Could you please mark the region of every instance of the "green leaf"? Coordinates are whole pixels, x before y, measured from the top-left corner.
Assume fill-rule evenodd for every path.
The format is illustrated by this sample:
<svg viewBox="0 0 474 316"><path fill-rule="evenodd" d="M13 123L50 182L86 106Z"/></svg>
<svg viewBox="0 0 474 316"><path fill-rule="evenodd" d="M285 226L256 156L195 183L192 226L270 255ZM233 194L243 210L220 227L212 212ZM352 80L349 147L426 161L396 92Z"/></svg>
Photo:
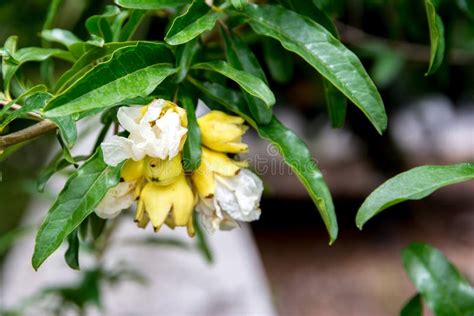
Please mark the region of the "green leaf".
<svg viewBox="0 0 474 316"><path fill-rule="evenodd" d="M418 243L413 243L402 251L402 256L405 269L410 278L432 311L438 316L470 316L474 314L474 289L455 267L448 260L440 251L426 244Z"/></svg>
<svg viewBox="0 0 474 316"><path fill-rule="evenodd" d="M74 120L71 116L62 116L58 117L52 117L51 119L58 127L59 131L59 135L66 149L72 148L75 143L77 139L77 131L76 124Z"/></svg>
<svg viewBox="0 0 474 316"><path fill-rule="evenodd" d="M413 296L405 305L401 311L399 316L422 316L423 314L423 307L421 298L420 294L416 294L418 295Z"/></svg>
<svg viewBox="0 0 474 316"><path fill-rule="evenodd" d="M110 107L126 99L130 98L147 96L167 77L177 71L172 65L173 59L171 52L163 44L143 43L138 43L134 46L121 48L114 53L110 60L98 65L88 72L61 94L52 99L45 108L45 116L50 117L63 116L98 108Z"/></svg>
<svg viewBox="0 0 474 316"><path fill-rule="evenodd" d="M268 85L265 75L256 57L247 45L236 35L226 29L222 30L222 34L225 43L227 60L232 67L245 72L259 78ZM273 114L272 108L267 108L261 100L247 93L244 93L250 111L252 115L257 122L263 124L269 123Z"/></svg>
<svg viewBox="0 0 474 316"><path fill-rule="evenodd" d="M2 121L0 125L0 131L4 129L9 123L16 119L24 117L30 112L36 110L40 109L44 107L51 97L50 93L42 92L38 92L26 97L26 98L24 103L21 108L10 112ZM45 86L38 86L34 88L36 91L41 90L45 91Z"/></svg>
<svg viewBox="0 0 474 316"><path fill-rule="evenodd" d="M190 4L193 0L115 0L116 4L125 8L135 9L150 10L154 10L174 8L174 9L186 4Z"/></svg>
<svg viewBox="0 0 474 316"><path fill-rule="evenodd" d="M188 91L184 91L180 90L178 94L178 99L181 106L185 109L187 113L188 123L188 129L186 141L183 148L183 167L186 172L191 172L195 170L200 165L201 161L201 142L200 131L199 127L197 123L196 116L195 112L197 104L197 98L193 97Z"/></svg>
<svg viewBox="0 0 474 316"><path fill-rule="evenodd" d="M59 247L66 237L76 229L88 215L92 213L110 188L116 186L119 182L122 163L116 167L108 166L103 160L102 152L99 149L94 155L70 176L55 202L49 211L37 234L32 262L34 269L38 269L41 264Z"/></svg>
<svg viewBox="0 0 474 316"><path fill-rule="evenodd" d="M64 258L65 256L65 260L69 267L75 270L80 270L79 259L79 254L80 242L78 236L77 230L74 230L68 237L68 244L69 244L68 248L65 253Z"/></svg>
<svg viewBox="0 0 474 316"><path fill-rule="evenodd" d="M342 128L344 125L346 114L347 104L345 96L333 85L327 80L323 79L323 84L325 97L328 110L329 117L333 128Z"/></svg>
<svg viewBox="0 0 474 316"><path fill-rule="evenodd" d="M275 102L275 98L272 91L268 87L263 80L259 78L247 73L243 71L238 70L232 67L227 63L223 61L213 61L211 62L201 63L193 65L191 69L197 69L214 71L223 75L234 81L244 90L251 95L257 97L263 101L267 108L271 108Z"/></svg>
<svg viewBox="0 0 474 316"><path fill-rule="evenodd" d="M248 0L231 0L231 2L232 6L238 10L242 10L244 6L248 4Z"/></svg>
<svg viewBox="0 0 474 316"><path fill-rule="evenodd" d="M80 38L79 38L73 33L67 30L56 28L55 29L45 30L43 30L40 34L41 37L45 40L49 42L55 42L63 45L66 47L68 47L76 43L81 42L82 42Z"/></svg>
<svg viewBox="0 0 474 316"><path fill-rule="evenodd" d="M275 116L269 124L258 126L257 131L261 137L268 140L278 149L284 160L292 169L305 187L313 201L316 205L329 233L330 239L330 244L336 240L338 232L338 228L336 216L330 192L325 182L322 174L305 143L289 129L284 126Z"/></svg>
<svg viewBox="0 0 474 316"><path fill-rule="evenodd" d="M223 105L226 109L239 115L245 119L259 134L263 138L267 140L277 148L287 164L291 167L308 192L319 211L329 233L331 243L336 240L338 232L337 220L331 195L321 173L313 159L309 150L302 140L291 131L279 122L274 116L270 123L265 125L258 125L250 116L245 108L245 102L241 94L216 83L210 84L190 81L213 100Z"/></svg>
<svg viewBox="0 0 474 316"><path fill-rule="evenodd" d="M120 14L120 9L115 6L107 5L104 13L100 15L95 15L90 17L86 20L85 25L90 34L102 38L107 42L111 42L114 37L114 33L112 30L112 25L114 18Z"/></svg>
<svg viewBox="0 0 474 316"><path fill-rule="evenodd" d="M326 102L331 123L333 128L341 128L344 124L347 104L345 96L333 85L325 79L323 79L323 86ZM326 13L321 10L311 1L285 0L280 0L285 6L300 14L308 16L316 22L320 24L334 36L339 40L339 35L336 27L333 22Z"/></svg>
<svg viewBox="0 0 474 316"><path fill-rule="evenodd" d="M138 27L143 20L146 15L147 12L143 10L132 10L129 16L127 21L121 30L119 36L118 41L126 41L130 40Z"/></svg>
<svg viewBox="0 0 474 316"><path fill-rule="evenodd" d="M45 185L54 174L63 169L71 165L72 163L64 158L62 150L59 155L55 158L49 166L41 171L37 179L37 188L38 192L44 192ZM87 156L77 156L72 158L76 162L82 161L87 159Z"/></svg>
<svg viewBox="0 0 474 316"><path fill-rule="evenodd" d="M194 222L194 226L196 233L196 246L208 263L213 263L214 260L213 255L208 243L204 230L203 230L199 219L196 212L194 212L194 216L193 218Z"/></svg>
<svg viewBox="0 0 474 316"><path fill-rule="evenodd" d="M264 38L262 42L263 46L263 56L269 72L272 79L277 82L283 84L288 83L292 79L294 72L294 61L292 57L290 52L286 51L279 42L271 38Z"/></svg>
<svg viewBox="0 0 474 316"><path fill-rule="evenodd" d="M100 237L105 228L107 222L108 221L99 217L94 213L93 213L88 216L90 226L91 234L93 239L96 240Z"/></svg>
<svg viewBox="0 0 474 316"><path fill-rule="evenodd" d="M102 60L110 56L117 50L124 47L129 47L137 45L137 42L124 42L120 43L110 43L106 44L102 47L95 47L91 49L77 60L72 67L61 76L56 83L55 88L56 93L60 93L72 83L82 77L85 73L96 65L98 61Z"/></svg>
<svg viewBox="0 0 474 316"><path fill-rule="evenodd" d="M429 195L439 188L452 184L474 179L474 164L466 163L461 164L438 166L425 166L417 167L402 173L388 180L370 194L359 209L356 218L356 224L360 229L370 219L377 214L389 207L404 201L411 200L419 200Z"/></svg>
<svg viewBox="0 0 474 316"><path fill-rule="evenodd" d="M444 31L444 26L442 21L439 15L437 15L436 11L439 6L440 0L425 0L425 7L427 15L430 35L431 47L430 62L428 70L425 75L427 76L432 74L438 69L442 62L444 57L445 48Z"/></svg>
<svg viewBox="0 0 474 316"><path fill-rule="evenodd" d="M359 59L328 31L323 27L309 18L280 6L266 5L259 6L255 5L247 5L243 12L248 17L250 25L255 32L279 40L285 48L299 55L311 65L324 77L328 80L351 100L355 105L359 107L373 124L380 134L386 129L387 119L383 102L374 84L363 67Z"/></svg>
<svg viewBox="0 0 474 316"><path fill-rule="evenodd" d="M2 72L4 83L4 87L5 91L9 91L11 79L12 79L19 68L25 63L34 61L38 62L46 60L53 57L67 61L74 62L74 58L69 52L59 49L46 48L30 47L20 49L13 54L12 57L16 61L12 62L6 61L2 66Z"/></svg>
<svg viewBox="0 0 474 316"><path fill-rule="evenodd" d="M183 81L188 73L190 67L196 54L200 49L201 47L197 38L196 38L183 45L177 47L176 51L176 55L178 72L176 75L176 83L179 83Z"/></svg>
<svg viewBox="0 0 474 316"><path fill-rule="evenodd" d="M219 13L214 11L202 0L194 0L185 13L175 18L165 37L166 42L171 45L178 45L183 44L193 39L206 31L211 30L214 26L219 16Z"/></svg>

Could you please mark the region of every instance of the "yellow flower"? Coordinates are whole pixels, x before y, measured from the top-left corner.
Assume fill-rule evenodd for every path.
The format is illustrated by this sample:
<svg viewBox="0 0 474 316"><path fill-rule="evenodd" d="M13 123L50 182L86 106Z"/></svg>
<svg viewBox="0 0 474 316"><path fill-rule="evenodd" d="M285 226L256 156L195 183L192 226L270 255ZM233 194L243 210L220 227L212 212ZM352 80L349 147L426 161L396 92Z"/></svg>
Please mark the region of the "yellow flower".
<svg viewBox="0 0 474 316"><path fill-rule="evenodd" d="M192 226L192 216L195 203L195 198L183 172L170 185L161 185L155 182L149 182L143 187L138 204L135 220L139 227L145 227L150 220L156 232L158 231L165 222L172 228L176 226L184 226L188 227L188 233L192 236L194 228Z"/></svg>
<svg viewBox="0 0 474 316"><path fill-rule="evenodd" d="M215 192L215 175L228 176L235 176L240 170L240 168L244 166L242 162L238 162L229 158L226 154L212 151L202 146L202 154L200 166L195 170L191 177L194 184L201 198L209 198L214 196Z"/></svg>
<svg viewBox="0 0 474 316"><path fill-rule="evenodd" d="M249 126L243 125L245 120L237 116L232 116L220 111L211 111L197 120L201 131L201 140L203 145L215 151L231 153L240 153L247 152L248 148L247 144L241 142L242 138Z"/></svg>
<svg viewBox="0 0 474 316"><path fill-rule="evenodd" d="M154 158L148 157L146 159L144 171L147 181L156 183L158 185L166 186L176 181L180 175L184 173L181 160L181 154L179 154L171 160L162 160L158 158Z"/></svg>

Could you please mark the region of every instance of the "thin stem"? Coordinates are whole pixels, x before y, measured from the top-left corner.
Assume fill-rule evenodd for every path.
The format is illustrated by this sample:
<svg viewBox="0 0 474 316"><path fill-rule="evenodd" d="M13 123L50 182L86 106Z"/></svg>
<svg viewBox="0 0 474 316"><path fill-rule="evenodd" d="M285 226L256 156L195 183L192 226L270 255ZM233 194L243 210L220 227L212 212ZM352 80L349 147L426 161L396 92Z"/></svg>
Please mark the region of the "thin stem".
<svg viewBox="0 0 474 316"><path fill-rule="evenodd" d="M48 120L44 120L40 122L26 128L0 137L0 151L7 147L27 140L33 139L57 128L57 127L52 121Z"/></svg>
<svg viewBox="0 0 474 316"><path fill-rule="evenodd" d="M381 43L386 45L402 56L407 60L424 63L429 61L430 57L430 48L427 46L408 42L391 40L366 33L359 29L349 25L338 22L336 23L340 32L340 36L342 41L353 46L360 47L367 43L374 42ZM474 63L474 54L462 49L450 49L448 56L449 63L455 65L469 65Z"/></svg>

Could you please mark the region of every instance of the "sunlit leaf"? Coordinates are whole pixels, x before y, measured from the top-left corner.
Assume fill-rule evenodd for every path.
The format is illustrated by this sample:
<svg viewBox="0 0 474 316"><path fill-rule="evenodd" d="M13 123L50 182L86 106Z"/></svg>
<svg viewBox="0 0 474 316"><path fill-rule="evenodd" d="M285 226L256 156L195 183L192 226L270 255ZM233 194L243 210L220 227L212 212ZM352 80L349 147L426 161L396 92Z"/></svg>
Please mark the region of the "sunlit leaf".
<svg viewBox="0 0 474 316"><path fill-rule="evenodd" d="M387 208L396 204L409 200L419 200L429 195L439 188L452 184L474 179L474 164L466 163L461 164L438 166L425 166L417 167L402 173L388 180L370 194L359 209L356 218L356 225L360 228L371 218Z"/></svg>
<svg viewBox="0 0 474 316"><path fill-rule="evenodd" d="M61 94L52 99L45 108L45 116L50 117L63 116L94 109L110 107L128 98L143 97L149 94L167 77L177 71L173 66L174 59L171 53L164 45L157 43L138 43L134 46L121 48L114 53L110 60L98 65L88 72Z"/></svg>
<svg viewBox="0 0 474 316"><path fill-rule="evenodd" d="M118 184L120 177L121 164L116 167L108 166L103 160L102 153L99 149L93 156L70 176L59 196L49 211L46 217L38 231L36 237L35 248L32 260L32 265L36 269L56 250L67 237L71 233L77 228L88 215L92 213L110 188Z"/></svg>
<svg viewBox="0 0 474 316"><path fill-rule="evenodd" d="M127 8L135 9L150 10L154 10L170 8L176 8L186 4L190 4L193 0L115 0L115 3L120 6Z"/></svg>
<svg viewBox="0 0 474 316"><path fill-rule="evenodd" d="M443 61L445 48L444 31L444 26L442 21L440 17L436 11L439 6L440 0L425 0L425 5L428 21L429 30L430 34L431 47L430 62L429 69L425 75L430 75L434 73L439 67Z"/></svg>
<svg viewBox="0 0 474 316"><path fill-rule="evenodd" d="M206 31L211 30L214 26L219 16L219 13L214 11L202 0L194 0L185 13L175 18L165 37L166 42L171 45L178 45L183 44L193 39Z"/></svg>

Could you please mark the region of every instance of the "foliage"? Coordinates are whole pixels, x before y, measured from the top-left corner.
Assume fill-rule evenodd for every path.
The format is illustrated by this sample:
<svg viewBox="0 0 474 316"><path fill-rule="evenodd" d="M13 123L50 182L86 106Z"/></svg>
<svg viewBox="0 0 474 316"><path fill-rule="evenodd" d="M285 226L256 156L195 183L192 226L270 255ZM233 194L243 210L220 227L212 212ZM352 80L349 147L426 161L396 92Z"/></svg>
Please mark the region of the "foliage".
<svg viewBox="0 0 474 316"><path fill-rule="evenodd" d="M43 191L46 183L56 172L69 167L75 167L63 189L50 209L37 233L32 263L36 270L66 240L70 243L64 259L71 268L79 269L79 249L91 235L98 240L107 224L93 213L108 191L119 183L122 164L112 167L105 163L100 145L113 126L118 128L117 113L119 107L146 104L157 98L172 99L187 112L188 136L183 148L184 171L191 173L201 165L201 136L195 113L198 100L203 100L209 108L239 115L264 139L274 145L305 187L319 212L328 232L330 243L336 240L338 233L336 214L331 195L322 173L304 142L291 130L282 124L272 112L279 97L278 88L304 72L319 74L332 127L342 127L346 119L346 105L355 105L381 135L387 129L387 114L380 93L369 72L379 86L386 86L400 73L406 60L401 57L407 46L394 44L391 51L391 42L382 40L380 45L364 45L351 49L346 46L334 18L341 10L340 1L282 1L116 0L114 5L106 6L103 13L87 17L84 22L86 34L77 34L73 31L55 27L54 22L62 1L52 1L41 33L42 47L18 47L19 37L14 35L8 37L0 50L3 90L0 101L0 161L5 159L19 146L25 145L32 139L54 130L58 130L58 140L63 150L38 176L38 190ZM441 253L427 245L413 244L403 252L405 268L419 291L403 310L402 315L417 315L421 313L421 298L438 315L467 315L474 312L474 295L467 282ZM359 228L381 211L402 201L422 199L443 186L474 179L474 168L471 163L453 165L418 167L393 177L379 187L365 200L356 217L356 223ZM446 37L451 26L443 23L443 2L432 0L424 0L423 4L430 44L427 75L435 76L448 64L451 42ZM73 157L70 152L77 140L76 123L101 114L101 130L91 155ZM83 296L85 287L97 288L98 277L90 278L97 270L86 276L82 285L53 291L74 295L74 302L81 310L88 299L99 303L99 298ZM165 21L159 40L152 40L137 32L145 20L153 16ZM209 262L213 259L199 222L195 219L196 246ZM464 12L466 19L472 19L474 10L471 1L457 1L449 4L451 10ZM359 58L363 54L374 57L373 67L368 72ZM29 80L34 62L41 64L33 80ZM18 127L17 122L26 122L26 126ZM405 0L398 5L407 9ZM400 28L410 28L407 23Z"/></svg>

